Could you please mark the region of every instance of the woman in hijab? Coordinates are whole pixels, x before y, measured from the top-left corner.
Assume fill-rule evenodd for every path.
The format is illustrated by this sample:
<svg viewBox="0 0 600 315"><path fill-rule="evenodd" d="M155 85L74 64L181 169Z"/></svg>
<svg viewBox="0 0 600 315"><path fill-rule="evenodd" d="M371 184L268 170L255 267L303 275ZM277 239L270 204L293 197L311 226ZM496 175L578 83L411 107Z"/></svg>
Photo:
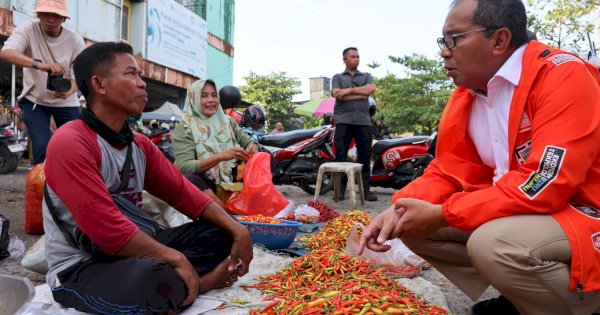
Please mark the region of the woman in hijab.
<svg viewBox="0 0 600 315"><path fill-rule="evenodd" d="M244 161L252 154L258 151L257 145L252 141L251 137L242 130L234 119L225 115L221 107L215 82L210 80L197 81L188 88L185 102L183 118L181 122L174 130L172 137L175 154L175 166L193 183L223 208L227 209L224 204L216 195L216 184L232 184L236 174L238 161Z"/></svg>

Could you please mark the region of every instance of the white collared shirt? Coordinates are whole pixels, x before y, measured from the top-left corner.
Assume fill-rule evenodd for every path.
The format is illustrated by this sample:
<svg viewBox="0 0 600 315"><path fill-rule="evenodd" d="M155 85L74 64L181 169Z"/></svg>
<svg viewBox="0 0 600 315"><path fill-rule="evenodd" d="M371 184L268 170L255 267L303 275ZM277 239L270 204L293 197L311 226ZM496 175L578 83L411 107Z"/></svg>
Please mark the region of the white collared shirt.
<svg viewBox="0 0 600 315"><path fill-rule="evenodd" d="M496 183L504 174L508 172L509 165L508 134L508 123L511 103L515 88L519 84L522 68L522 60L526 44L517 49L490 80L487 85L487 96L477 92L471 91L476 97L471 109L468 131L469 135L474 143L483 163L494 169L494 173L493 182Z"/></svg>

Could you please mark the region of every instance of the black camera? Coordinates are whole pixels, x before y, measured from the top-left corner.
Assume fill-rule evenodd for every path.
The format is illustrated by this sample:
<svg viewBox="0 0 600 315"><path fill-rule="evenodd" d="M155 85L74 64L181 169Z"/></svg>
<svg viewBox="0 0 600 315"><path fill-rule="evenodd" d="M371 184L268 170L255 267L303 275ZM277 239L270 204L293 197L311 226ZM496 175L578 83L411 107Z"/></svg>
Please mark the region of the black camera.
<svg viewBox="0 0 600 315"><path fill-rule="evenodd" d="M51 91L62 92L66 92L70 90L71 88L71 81L61 76L55 76L50 73L52 72L48 72L47 85L47 89Z"/></svg>

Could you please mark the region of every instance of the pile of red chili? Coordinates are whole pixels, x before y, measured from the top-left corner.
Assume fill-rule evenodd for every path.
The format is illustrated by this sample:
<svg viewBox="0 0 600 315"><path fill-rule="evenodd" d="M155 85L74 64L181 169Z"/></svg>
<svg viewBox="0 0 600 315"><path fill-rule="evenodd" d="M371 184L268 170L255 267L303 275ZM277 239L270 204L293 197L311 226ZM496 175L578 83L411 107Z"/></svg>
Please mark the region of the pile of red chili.
<svg viewBox="0 0 600 315"><path fill-rule="evenodd" d="M246 222L262 223L275 224L284 224L280 220L273 217L270 217L258 214L259 215L239 216L235 218L239 221Z"/></svg>
<svg viewBox="0 0 600 315"><path fill-rule="evenodd" d="M346 242L350 232L355 223L361 223L366 226L370 223L371 220L365 212L357 210L353 210L328 222L323 227L319 233L308 235L297 240L299 244L311 250L328 249L333 249L339 251L345 251Z"/></svg>
<svg viewBox="0 0 600 315"><path fill-rule="evenodd" d="M386 276L383 268L376 268L359 258L349 256L341 252L332 250L320 250L296 259L286 268L273 275L259 278L259 283L252 286L279 299L274 301L264 308L252 310L251 314L382 314L447 314L444 310L438 307L428 305L411 292Z"/></svg>
<svg viewBox="0 0 600 315"><path fill-rule="evenodd" d="M322 222L326 222L331 220L340 216L339 214L326 204L322 202L318 201L310 201L306 204L311 207L319 211L320 215L319 221Z"/></svg>

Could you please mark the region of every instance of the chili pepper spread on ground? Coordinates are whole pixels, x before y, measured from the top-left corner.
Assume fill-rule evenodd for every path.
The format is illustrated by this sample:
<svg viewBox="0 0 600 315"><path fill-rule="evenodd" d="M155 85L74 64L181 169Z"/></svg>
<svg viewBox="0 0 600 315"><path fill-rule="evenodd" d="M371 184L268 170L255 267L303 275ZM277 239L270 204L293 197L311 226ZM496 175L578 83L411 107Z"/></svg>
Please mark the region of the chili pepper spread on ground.
<svg viewBox="0 0 600 315"><path fill-rule="evenodd" d="M253 309L250 314L378 314L447 314L444 310L435 306L429 306L415 295L385 275L383 268L376 268L360 258L349 256L341 252L331 249L317 251L294 260L291 265L272 275L259 278L259 283L252 286L279 299L260 309Z"/></svg>
<svg viewBox="0 0 600 315"><path fill-rule="evenodd" d="M336 218L340 216L337 212L326 204L322 202L318 201L310 201L306 204L320 212L320 219L319 217L320 222L326 222Z"/></svg>
<svg viewBox="0 0 600 315"><path fill-rule="evenodd" d="M338 251L345 251L346 242L350 232L355 223L361 223L366 226L369 224L371 220L365 212L357 210L353 210L328 222L323 227L319 233L314 234L299 238L298 243L307 248L312 250L327 249L334 249Z"/></svg>
<svg viewBox="0 0 600 315"><path fill-rule="evenodd" d="M276 224L284 224L280 220L273 217L270 217L258 214L259 215L239 216L237 218L238 221L247 222L261 223Z"/></svg>

